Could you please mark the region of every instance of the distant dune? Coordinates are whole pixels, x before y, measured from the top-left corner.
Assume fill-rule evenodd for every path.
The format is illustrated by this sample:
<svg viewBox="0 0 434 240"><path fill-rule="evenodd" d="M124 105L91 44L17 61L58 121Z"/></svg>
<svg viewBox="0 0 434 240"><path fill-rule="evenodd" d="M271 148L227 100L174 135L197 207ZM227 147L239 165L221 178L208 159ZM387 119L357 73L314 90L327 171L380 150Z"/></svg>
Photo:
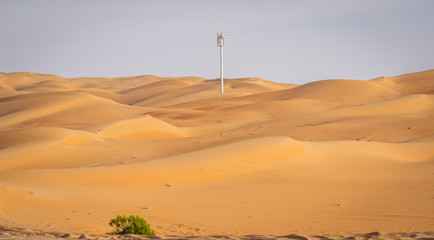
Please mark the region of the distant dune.
<svg viewBox="0 0 434 240"><path fill-rule="evenodd" d="M432 239L434 216L434 69L393 77L380 77L370 80L323 80L302 85L277 83L257 78L225 79L225 94L219 94L219 80L196 77L180 77L162 78L151 75L115 78L64 78L56 75L21 72L0 74L0 237L12 235L27 236L66 237L60 233L70 232L69 237L82 237L71 232L79 232L90 238L111 231L108 221L119 214L143 216L160 236L208 235L207 240L224 236L234 239L251 239L237 236L260 234L264 240L278 236L288 239L302 239L306 236L319 239L343 239L338 236L354 236L363 239L384 236L388 239L409 238ZM372 236L356 234L374 232Z"/></svg>

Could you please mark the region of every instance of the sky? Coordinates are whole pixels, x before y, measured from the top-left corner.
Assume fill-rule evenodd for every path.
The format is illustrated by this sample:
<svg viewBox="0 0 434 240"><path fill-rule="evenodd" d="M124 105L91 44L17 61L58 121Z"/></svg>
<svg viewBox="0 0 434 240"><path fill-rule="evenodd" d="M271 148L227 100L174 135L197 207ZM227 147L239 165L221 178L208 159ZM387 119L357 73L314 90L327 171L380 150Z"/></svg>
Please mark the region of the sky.
<svg viewBox="0 0 434 240"><path fill-rule="evenodd" d="M0 0L0 72L12 72L23 71L55 74L65 77L112 77L145 75L150 74L160 76L197 76L212 79L219 78L219 51L216 41L216 32L225 31L224 62L225 78L257 77L277 82L301 84L324 79L370 79L381 76L392 76L434 68L434 0L203 0Z"/></svg>

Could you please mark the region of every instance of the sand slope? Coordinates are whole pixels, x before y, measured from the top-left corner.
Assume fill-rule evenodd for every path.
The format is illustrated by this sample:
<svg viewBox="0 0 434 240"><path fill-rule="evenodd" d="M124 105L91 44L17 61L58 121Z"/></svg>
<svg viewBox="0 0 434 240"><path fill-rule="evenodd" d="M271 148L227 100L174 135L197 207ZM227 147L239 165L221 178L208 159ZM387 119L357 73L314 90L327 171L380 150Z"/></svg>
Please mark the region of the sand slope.
<svg viewBox="0 0 434 240"><path fill-rule="evenodd" d="M121 120L107 123L102 126L99 126L98 135L102 137L111 138L121 139L140 140L149 140L162 139L183 137L187 136L187 132L163 121L154 118L148 115L142 118L136 119Z"/></svg>
<svg viewBox="0 0 434 240"><path fill-rule="evenodd" d="M40 126L78 127L109 120L121 119L127 117L140 116L143 110L141 109L119 104L113 101L81 92L71 91L50 92L44 93L33 93L7 97L0 99L0 128L7 129Z"/></svg>
<svg viewBox="0 0 434 240"><path fill-rule="evenodd" d="M65 236L58 232L70 232L69 237L81 237L75 232L104 233L110 231L109 220L119 214L137 214L147 219L159 235L207 235L204 239L211 239L222 234L235 239L251 239L245 235L262 234L253 239L292 238L342 239L349 235L368 239L371 235L353 235L362 232L417 232L433 230L434 213L434 70L391 77L382 77L370 80L323 80L302 85L282 84L256 78L226 79L224 95L219 93L219 81L194 77L161 78L151 75L115 78L64 78L55 75L31 73L0 73L0 221L1 231L13 236L17 226L28 236L43 230L46 237ZM406 235L381 234L385 237L410 237ZM413 237L426 237L430 234L414 233Z"/></svg>

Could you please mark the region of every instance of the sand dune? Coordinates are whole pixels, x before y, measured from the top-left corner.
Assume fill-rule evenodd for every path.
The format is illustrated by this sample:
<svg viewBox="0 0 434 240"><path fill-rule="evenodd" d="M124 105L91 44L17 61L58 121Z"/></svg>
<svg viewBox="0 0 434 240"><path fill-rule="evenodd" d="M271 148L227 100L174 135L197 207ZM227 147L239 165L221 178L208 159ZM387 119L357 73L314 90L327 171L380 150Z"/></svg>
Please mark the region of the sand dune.
<svg viewBox="0 0 434 240"><path fill-rule="evenodd" d="M168 80L163 80L132 88L118 92L125 97L121 101L127 104L134 105L142 102L148 99L159 95L165 92L176 89L192 85L189 82L181 80L172 79Z"/></svg>
<svg viewBox="0 0 434 240"><path fill-rule="evenodd" d="M109 138L125 139L138 140L149 140L162 139L183 137L187 136L187 132L183 130L165 122L154 118L150 116L146 116L139 119L135 119L121 120L104 124L98 132L98 136Z"/></svg>
<svg viewBox="0 0 434 240"><path fill-rule="evenodd" d="M57 91L61 91L72 90L72 87L71 87L65 83L54 80L46 80L48 81L44 81L25 86L22 87L15 90L21 91L32 92L42 92Z"/></svg>
<svg viewBox="0 0 434 240"><path fill-rule="evenodd" d="M60 91L58 92L36 93L8 97L0 99L0 128L19 128L37 126L50 126L73 127L77 127L108 120L122 119L126 116L138 116L144 110L119 104L111 100L98 97L83 92L69 91Z"/></svg>
<svg viewBox="0 0 434 240"><path fill-rule="evenodd" d="M195 77L180 77L162 78L152 75L112 78L64 78L55 75L31 73L0 73L0 236L29 236L83 238L107 238L101 234L110 231L109 220L119 214L135 214L143 216L163 239L180 238L191 235L201 235L203 239L227 238L244 239L340 239L351 236L359 239L380 238L428 238L434 221L434 96L434 70L391 77L382 77L370 80L324 80L301 85L276 83L258 78L226 79L224 94L220 94L218 80Z"/></svg>
<svg viewBox="0 0 434 240"><path fill-rule="evenodd" d="M393 77L381 77L373 79L371 81L396 91L400 92L404 94L410 94L423 93L432 94L434 91L434 83L432 80L433 70L429 70L423 72L404 74L399 76Z"/></svg>
<svg viewBox="0 0 434 240"><path fill-rule="evenodd" d="M45 168L64 167L79 163L83 164L83 159L76 159L67 163L68 157L62 156L65 154L71 154L75 156L80 155L74 152L79 150L79 145L89 144L103 141L95 135L85 131L71 130L60 128L53 128L40 127L34 128L16 130L0 133L0 164L0 170L11 169Z"/></svg>
<svg viewBox="0 0 434 240"><path fill-rule="evenodd" d="M10 88L12 89L16 89L33 84L50 80L54 80L62 82L64 80L62 77L52 74L45 74L26 72L18 72L14 73L0 73L0 77L2 84L2 85L6 85Z"/></svg>

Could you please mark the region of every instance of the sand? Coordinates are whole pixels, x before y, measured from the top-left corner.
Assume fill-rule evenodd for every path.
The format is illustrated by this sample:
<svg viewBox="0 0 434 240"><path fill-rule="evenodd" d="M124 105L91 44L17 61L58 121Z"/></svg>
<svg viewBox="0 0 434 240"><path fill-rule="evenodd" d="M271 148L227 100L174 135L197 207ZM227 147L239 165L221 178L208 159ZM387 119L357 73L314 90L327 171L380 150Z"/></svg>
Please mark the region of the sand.
<svg viewBox="0 0 434 240"><path fill-rule="evenodd" d="M0 226L0 239L17 240L23 239L30 240L54 240L71 239L94 240L136 240L140 239L147 240L153 239L174 240L219 240L223 239L234 240L307 240L311 239L320 240L351 240L355 239L366 240L385 240L408 239L431 240L434 236L434 232L411 232L389 233L372 232L368 233L359 233L350 235L334 234L312 235L287 234L285 235L243 235L239 236L229 235L199 235L193 236L173 235L157 236L159 235L147 236L130 234L120 235L94 234L90 233L65 231L49 231L41 229L36 229L17 227L6 227Z"/></svg>
<svg viewBox="0 0 434 240"><path fill-rule="evenodd" d="M0 239L43 238L107 238L103 234L112 230L108 222L117 215L139 215L145 218L163 239L179 239L189 235L199 239L305 239L340 239L351 237L362 239L433 238L434 204L434 69L392 77L381 77L370 80L323 80L302 85L277 83L257 78L225 79L225 94L219 94L219 81L195 77L180 77L162 78L151 75L116 78L64 78L56 75L21 72L0 74Z"/></svg>

